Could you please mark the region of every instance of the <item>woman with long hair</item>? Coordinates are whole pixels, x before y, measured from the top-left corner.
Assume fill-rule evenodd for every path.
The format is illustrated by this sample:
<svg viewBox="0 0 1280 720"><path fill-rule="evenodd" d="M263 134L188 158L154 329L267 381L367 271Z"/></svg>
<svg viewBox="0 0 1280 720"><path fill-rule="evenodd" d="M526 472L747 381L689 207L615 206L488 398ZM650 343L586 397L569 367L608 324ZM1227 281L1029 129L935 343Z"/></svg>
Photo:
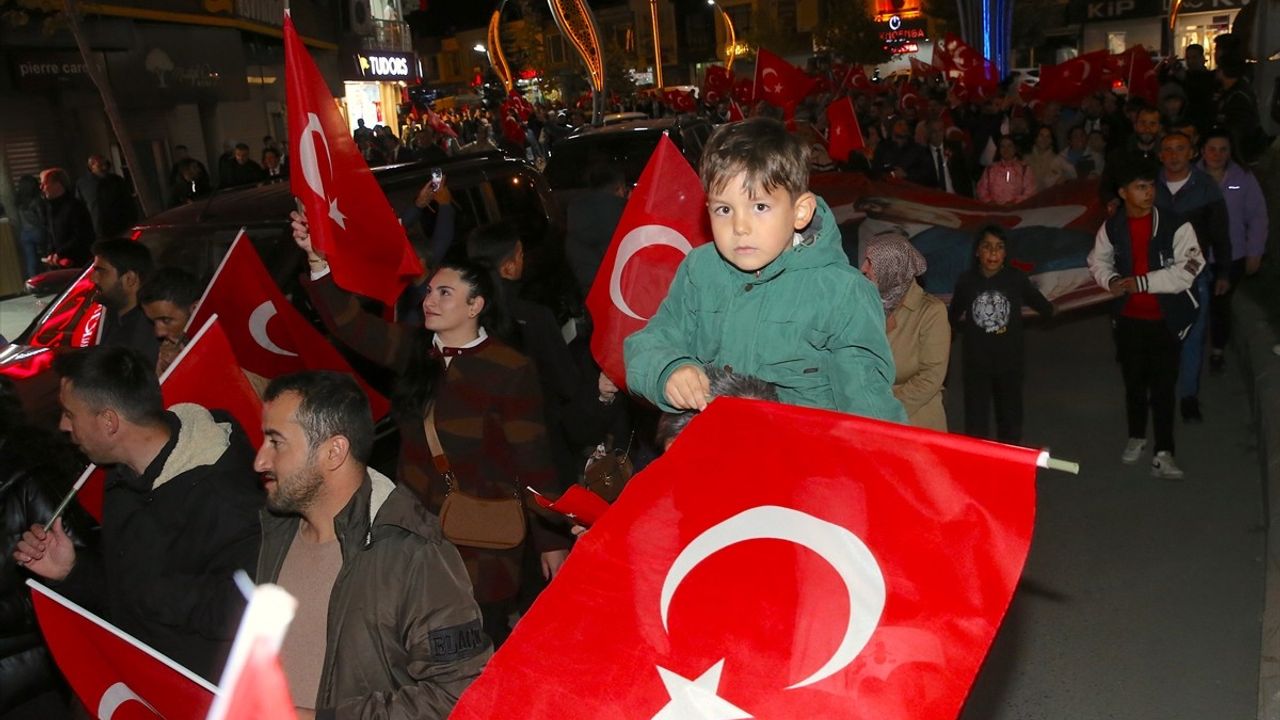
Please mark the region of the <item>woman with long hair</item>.
<svg viewBox="0 0 1280 720"><path fill-rule="evenodd" d="M490 270L470 261L442 262L428 281L421 329L404 327L363 311L356 297L336 287L325 260L311 245L306 218L298 212L292 214L295 241L308 255L312 278L304 287L329 330L352 350L397 373L391 408L401 438L396 480L412 489L430 511L439 513L448 492L457 491L489 499L520 497L526 485L541 492L552 489L556 476L548 448L540 388L533 362L499 338L511 337ZM485 627L497 646L505 639L521 582L522 545L498 551L459 544L484 617ZM538 552L544 577L553 577L566 557L569 540L526 511L529 536ZM452 487L434 463L427 425L431 422L454 478Z"/></svg>

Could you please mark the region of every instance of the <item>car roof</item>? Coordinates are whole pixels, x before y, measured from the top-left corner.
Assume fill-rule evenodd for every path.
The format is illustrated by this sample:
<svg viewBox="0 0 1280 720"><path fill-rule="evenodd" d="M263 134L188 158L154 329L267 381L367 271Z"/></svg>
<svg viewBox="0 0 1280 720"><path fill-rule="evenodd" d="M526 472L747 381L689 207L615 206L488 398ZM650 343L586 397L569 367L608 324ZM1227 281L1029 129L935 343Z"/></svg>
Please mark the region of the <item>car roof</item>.
<svg viewBox="0 0 1280 720"><path fill-rule="evenodd" d="M616 134L640 132L651 130L670 130L678 124L685 124L679 118L665 117L664 118L627 120L623 122L614 123L601 127L593 127L589 126L581 128L572 134L570 138L611 134Z"/></svg>
<svg viewBox="0 0 1280 720"><path fill-rule="evenodd" d="M229 223L247 225L280 223L281 219L281 206L291 204L291 182L278 182L268 184L221 190L204 199L168 210L138 223L136 227L141 228L181 225ZM374 168L372 172L380 185L386 186L425 177L431 167L442 167L447 175L498 168L509 165L524 165L521 161L504 157L498 152L453 157L442 163L411 162Z"/></svg>

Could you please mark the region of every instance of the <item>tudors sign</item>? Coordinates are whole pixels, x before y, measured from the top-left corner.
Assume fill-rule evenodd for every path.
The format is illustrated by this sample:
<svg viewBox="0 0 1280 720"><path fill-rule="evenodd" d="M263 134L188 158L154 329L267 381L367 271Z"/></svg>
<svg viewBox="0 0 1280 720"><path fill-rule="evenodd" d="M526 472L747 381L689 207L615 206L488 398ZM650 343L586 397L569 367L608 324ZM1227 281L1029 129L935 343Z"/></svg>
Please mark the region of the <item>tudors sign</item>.
<svg viewBox="0 0 1280 720"><path fill-rule="evenodd" d="M413 53L393 52L361 52L352 53L343 74L343 80L360 81L407 81L416 80L419 76L418 60Z"/></svg>

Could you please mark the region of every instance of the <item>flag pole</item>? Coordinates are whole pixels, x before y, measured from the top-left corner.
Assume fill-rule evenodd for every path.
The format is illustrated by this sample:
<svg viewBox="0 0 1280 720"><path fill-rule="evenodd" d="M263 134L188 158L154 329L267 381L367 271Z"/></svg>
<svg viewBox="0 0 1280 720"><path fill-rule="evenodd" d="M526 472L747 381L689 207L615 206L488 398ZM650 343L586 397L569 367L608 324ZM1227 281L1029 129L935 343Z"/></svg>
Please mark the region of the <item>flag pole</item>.
<svg viewBox="0 0 1280 720"><path fill-rule="evenodd" d="M87 481L89 477L98 466L92 464L86 468L76 482L57 507L52 515L43 527L44 531L47 533L54 523L66 510L75 496Z"/></svg>
<svg viewBox="0 0 1280 720"><path fill-rule="evenodd" d="M1071 461L1055 458L1049 455L1048 451L1042 451L1037 460L1037 466L1051 470L1062 471L1074 475L1078 475L1080 470L1080 466L1078 462Z"/></svg>

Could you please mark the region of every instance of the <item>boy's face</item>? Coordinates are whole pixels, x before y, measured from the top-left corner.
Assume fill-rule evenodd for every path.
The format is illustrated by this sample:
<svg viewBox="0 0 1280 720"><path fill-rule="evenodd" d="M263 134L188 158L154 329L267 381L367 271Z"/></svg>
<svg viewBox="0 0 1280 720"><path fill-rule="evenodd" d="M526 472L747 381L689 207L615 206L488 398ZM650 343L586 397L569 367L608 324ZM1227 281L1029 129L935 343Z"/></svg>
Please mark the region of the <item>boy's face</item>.
<svg viewBox="0 0 1280 720"><path fill-rule="evenodd" d="M747 272L758 271L771 263L792 245L794 233L808 225L816 208L816 198L811 192L805 192L794 198L785 188L776 187L769 191L759 188L753 193L746 188L746 172L730 179L723 187L708 196L708 205L714 242L720 255L740 270Z"/></svg>
<svg viewBox="0 0 1280 720"><path fill-rule="evenodd" d="M988 234L983 237L978 246L976 255L983 273L988 276L994 275L1003 267L1006 256L1005 243L998 237Z"/></svg>
<svg viewBox="0 0 1280 720"><path fill-rule="evenodd" d="M1149 213L1154 203L1155 195L1155 184L1152 180L1144 179L1137 179L1120 188L1119 193L1125 204L1127 213L1134 216L1143 216Z"/></svg>

